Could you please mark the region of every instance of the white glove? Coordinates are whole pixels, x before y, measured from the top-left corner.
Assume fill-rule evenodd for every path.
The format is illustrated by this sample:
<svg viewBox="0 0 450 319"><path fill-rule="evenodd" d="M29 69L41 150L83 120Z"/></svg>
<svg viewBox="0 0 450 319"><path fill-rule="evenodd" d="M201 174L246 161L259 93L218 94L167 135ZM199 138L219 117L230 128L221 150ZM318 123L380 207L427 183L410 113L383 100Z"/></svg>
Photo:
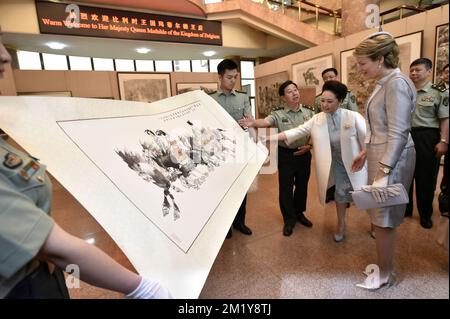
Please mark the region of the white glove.
<svg viewBox="0 0 450 319"><path fill-rule="evenodd" d="M137 288L132 292L124 296L127 299L174 299L170 292L157 281L152 279L142 278Z"/></svg>
<svg viewBox="0 0 450 319"><path fill-rule="evenodd" d="M367 192L371 192L374 199L377 203L381 203L385 202L388 198L389 197L394 197L400 195L400 189L396 186L392 185L388 185L388 176L386 176L374 181L372 185L370 185L362 186L362 189Z"/></svg>

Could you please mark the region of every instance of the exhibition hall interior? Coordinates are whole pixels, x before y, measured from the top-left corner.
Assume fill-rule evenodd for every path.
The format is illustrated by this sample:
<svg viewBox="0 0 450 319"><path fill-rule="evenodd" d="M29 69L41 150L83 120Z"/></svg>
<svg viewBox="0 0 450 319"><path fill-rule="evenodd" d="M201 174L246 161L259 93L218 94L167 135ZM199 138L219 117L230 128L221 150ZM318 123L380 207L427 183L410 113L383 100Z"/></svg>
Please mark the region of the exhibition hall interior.
<svg viewBox="0 0 450 319"><path fill-rule="evenodd" d="M97 248L130 271L155 280L175 298L226 299L449 299L448 218L448 191L444 166L448 143L449 1L429 0L84 0L70 1L0 0L0 37L11 59L0 64L0 131L2 142L25 154L45 166L52 185L50 218L68 233ZM65 268L65 282L71 299L123 299L125 293L73 278ZM378 58L362 52L380 37L387 37L398 48L394 67L385 53ZM0 285L9 284L4 270L15 263L0 260ZM7 152L0 174L17 168ZM15 228L0 211L0 233ZM24 184L37 177L23 168L20 172ZM382 203L401 194L407 199L389 206ZM364 203L353 201L353 191L365 193ZM404 85L388 87L393 73ZM355 182L356 170L365 177L361 185ZM0 287L0 297L6 296L11 287ZM29 267L34 259L32 254L21 267ZM6 193L0 177L0 201ZM375 111L375 103L382 100L386 105ZM386 144L373 142L382 135ZM357 170L356 156L363 161Z"/></svg>

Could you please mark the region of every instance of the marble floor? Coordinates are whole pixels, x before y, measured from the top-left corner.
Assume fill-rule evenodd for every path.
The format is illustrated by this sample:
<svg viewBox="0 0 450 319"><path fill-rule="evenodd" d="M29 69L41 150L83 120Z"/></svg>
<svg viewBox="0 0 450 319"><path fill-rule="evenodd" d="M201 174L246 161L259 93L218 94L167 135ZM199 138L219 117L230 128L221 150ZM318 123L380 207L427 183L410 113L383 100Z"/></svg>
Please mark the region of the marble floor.
<svg viewBox="0 0 450 319"><path fill-rule="evenodd" d="M323 207L318 203L314 173L312 174L309 185L307 217L313 222L313 228L307 228L298 223L292 236L286 238L282 233L283 224L278 205L278 190L277 175L258 175L248 193L247 214L247 224L253 231L253 236L246 236L234 230L232 239L225 239L199 298L341 298L378 299L449 298L449 265L448 252L436 243L436 226L429 230L423 229L419 224L417 212L410 218L405 218L404 223L399 227L395 266L401 280L399 285L374 292L368 292L355 287L356 283L364 281L362 272L367 264L376 263L375 240L369 236L370 222L365 212L360 212L353 206L348 210L346 219L347 227L345 240L337 244L332 238L336 221L334 201ZM89 214L56 180L54 184L53 216L62 227L71 233L93 243L126 267L133 269L131 263L105 231ZM122 298L120 294L97 288L83 283L80 289L70 289L71 298ZM434 224L438 224L440 218L435 200Z"/></svg>

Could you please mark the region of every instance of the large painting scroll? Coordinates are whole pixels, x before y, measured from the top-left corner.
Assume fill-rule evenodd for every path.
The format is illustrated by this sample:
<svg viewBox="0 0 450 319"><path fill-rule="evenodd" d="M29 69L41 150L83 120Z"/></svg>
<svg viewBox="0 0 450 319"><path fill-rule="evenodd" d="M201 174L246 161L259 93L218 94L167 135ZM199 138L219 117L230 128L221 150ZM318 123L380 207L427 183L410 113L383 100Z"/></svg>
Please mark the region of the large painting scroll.
<svg viewBox="0 0 450 319"><path fill-rule="evenodd" d="M112 237L141 275L158 279L170 289L176 298L194 298L198 297L212 265L245 194L267 155L210 96L200 91L194 91L152 103L149 109L148 103L75 98L41 97L0 97L0 127L23 147L47 165L50 173L81 203Z"/></svg>

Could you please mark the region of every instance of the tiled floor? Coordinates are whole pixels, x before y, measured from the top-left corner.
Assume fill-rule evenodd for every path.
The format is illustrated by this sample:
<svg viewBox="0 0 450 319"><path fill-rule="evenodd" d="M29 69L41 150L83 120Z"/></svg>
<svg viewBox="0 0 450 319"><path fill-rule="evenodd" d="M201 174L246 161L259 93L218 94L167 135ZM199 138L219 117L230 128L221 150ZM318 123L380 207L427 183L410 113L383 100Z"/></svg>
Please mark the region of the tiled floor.
<svg viewBox="0 0 450 319"><path fill-rule="evenodd" d="M435 242L436 227L430 230L423 229L419 224L416 210L413 218L406 218L398 230L398 243L395 264L401 279L400 285L375 292L369 292L356 288L355 284L364 280L362 272L367 264L376 263L375 242L369 235L370 224L367 214L359 211L353 206L348 210L346 238L342 243L335 243L332 239L336 218L334 203L330 203L323 207L318 204L314 174L312 174L309 186L307 217L315 224L311 229L297 224L291 237L282 236L283 223L278 206L278 187L276 175L258 175L249 192L247 208L247 225L253 229L253 236L247 236L235 231L232 238L225 240L199 298L390 298L449 298L449 266L448 253ZM85 239L94 239L96 245L122 264L131 269L132 265L117 246L102 228L64 188L54 180L54 200L53 217L70 233ZM81 289L70 289L72 298L122 298L119 294L82 284ZM439 214L434 213L434 223L439 223Z"/></svg>

